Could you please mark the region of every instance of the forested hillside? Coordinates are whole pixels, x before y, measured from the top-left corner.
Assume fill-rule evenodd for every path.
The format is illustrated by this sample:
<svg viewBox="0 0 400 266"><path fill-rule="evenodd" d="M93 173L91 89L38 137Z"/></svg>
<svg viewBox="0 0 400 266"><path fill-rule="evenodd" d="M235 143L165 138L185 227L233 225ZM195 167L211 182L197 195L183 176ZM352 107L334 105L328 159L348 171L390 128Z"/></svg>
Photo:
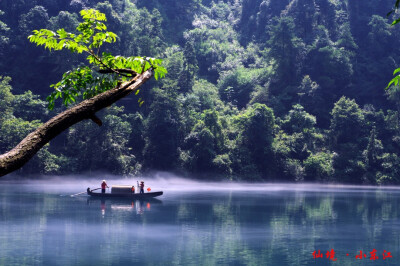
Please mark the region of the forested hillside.
<svg viewBox="0 0 400 266"><path fill-rule="evenodd" d="M51 142L20 170L19 174L66 174L99 171L129 175L154 170L170 171L211 179L236 179L256 181L331 181L345 183L396 184L400 183L400 87L385 88L400 60L400 27L391 26L392 17L385 17L394 5L393 0L370 0L358 1L336 0L133 0L96 1L92 0L2 0L0 6L0 153L9 150L36 127L65 108L59 101L54 110L48 111L46 97L54 90L49 86L59 81L64 73L84 61L85 57L67 52L57 53L46 51L31 44L27 38L34 29L48 28L74 31L78 24L80 10L93 7L106 14L108 27L119 36L116 45L108 47L114 54L162 57L169 74L162 80L148 82L140 91L99 114L103 121L102 128L89 121L78 124ZM140 107L138 101L145 100Z"/></svg>

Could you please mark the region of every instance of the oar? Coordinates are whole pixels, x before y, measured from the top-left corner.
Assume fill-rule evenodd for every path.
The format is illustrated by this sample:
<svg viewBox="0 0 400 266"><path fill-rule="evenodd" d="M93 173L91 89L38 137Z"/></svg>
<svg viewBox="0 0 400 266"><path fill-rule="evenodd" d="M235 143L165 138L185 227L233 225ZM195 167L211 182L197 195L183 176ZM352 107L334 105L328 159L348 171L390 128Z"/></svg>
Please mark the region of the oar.
<svg viewBox="0 0 400 266"><path fill-rule="evenodd" d="M86 191L82 192L76 194L70 195L72 197L86 193L88 192ZM90 190L93 191L98 190L102 188L98 188L96 189Z"/></svg>

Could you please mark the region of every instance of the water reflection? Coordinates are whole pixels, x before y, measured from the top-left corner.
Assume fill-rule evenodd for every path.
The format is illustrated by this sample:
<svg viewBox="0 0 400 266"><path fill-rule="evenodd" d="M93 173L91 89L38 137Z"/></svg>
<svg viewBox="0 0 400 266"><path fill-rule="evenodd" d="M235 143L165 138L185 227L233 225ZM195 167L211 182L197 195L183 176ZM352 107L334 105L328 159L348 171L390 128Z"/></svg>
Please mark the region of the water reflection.
<svg viewBox="0 0 400 266"><path fill-rule="evenodd" d="M108 212L133 212L139 215L143 215L145 211L150 211L152 205L158 205L162 204L162 200L154 199L150 198L150 199L139 200L125 199L107 199L93 198L87 197L87 206L97 208L100 206L101 213L103 217L105 216L107 207L110 211Z"/></svg>
<svg viewBox="0 0 400 266"><path fill-rule="evenodd" d="M313 265L317 262L322 265L331 263L325 258L315 262L312 256L314 249L324 254L328 250L335 249L336 265L371 264L368 258L360 262L355 259L360 250L367 254L376 248L379 260L376 264L396 265L400 255L400 222L399 213L400 193L396 190L368 189L364 190L355 188L348 189L304 190L295 189L291 190L213 191L202 190L198 192L165 192L162 200L142 201L61 197L57 194L32 192L5 185L0 188L0 265L64 264L73 265L109 264L124 265L139 263L153 265ZM392 253L393 259L382 260L383 249Z"/></svg>

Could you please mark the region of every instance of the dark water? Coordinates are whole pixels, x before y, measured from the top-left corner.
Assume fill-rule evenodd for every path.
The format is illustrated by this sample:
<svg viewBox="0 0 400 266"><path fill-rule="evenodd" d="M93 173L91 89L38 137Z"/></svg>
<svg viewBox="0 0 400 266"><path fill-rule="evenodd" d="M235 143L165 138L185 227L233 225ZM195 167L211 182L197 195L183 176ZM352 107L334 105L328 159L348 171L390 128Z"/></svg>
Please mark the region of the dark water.
<svg viewBox="0 0 400 266"><path fill-rule="evenodd" d="M86 184L54 184L46 183L13 184L0 182L0 265L294 265L399 265L400 257L400 190L353 187L340 187L309 185L255 185L193 184L178 186L164 183L152 191L163 189L165 194L158 201L144 202L125 200L90 200L85 196L75 197L63 196L85 190ZM331 263L325 253L334 249L336 261ZM313 259L313 250L321 251L323 258ZM368 256L360 260L354 257L361 251ZM392 258L383 259L383 250L391 253ZM375 249L378 260L370 260L371 253Z"/></svg>

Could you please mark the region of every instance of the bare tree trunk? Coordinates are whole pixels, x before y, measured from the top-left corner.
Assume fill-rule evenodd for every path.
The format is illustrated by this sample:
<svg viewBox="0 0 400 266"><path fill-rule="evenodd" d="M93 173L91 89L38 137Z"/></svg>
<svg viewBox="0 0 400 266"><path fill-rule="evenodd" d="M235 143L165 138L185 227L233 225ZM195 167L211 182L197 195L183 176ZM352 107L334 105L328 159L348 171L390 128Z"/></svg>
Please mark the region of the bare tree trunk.
<svg viewBox="0 0 400 266"><path fill-rule="evenodd" d="M46 144L55 137L73 125L85 119L92 119L96 124L101 125L101 121L95 115L96 112L111 105L120 99L137 90L140 86L151 78L153 74L152 68L137 76L131 80L122 84L118 87L100 94L90 99L84 101L54 117L31 133L26 137L14 148L8 152L0 156L0 176L3 176L12 172L20 168L26 163Z"/></svg>

